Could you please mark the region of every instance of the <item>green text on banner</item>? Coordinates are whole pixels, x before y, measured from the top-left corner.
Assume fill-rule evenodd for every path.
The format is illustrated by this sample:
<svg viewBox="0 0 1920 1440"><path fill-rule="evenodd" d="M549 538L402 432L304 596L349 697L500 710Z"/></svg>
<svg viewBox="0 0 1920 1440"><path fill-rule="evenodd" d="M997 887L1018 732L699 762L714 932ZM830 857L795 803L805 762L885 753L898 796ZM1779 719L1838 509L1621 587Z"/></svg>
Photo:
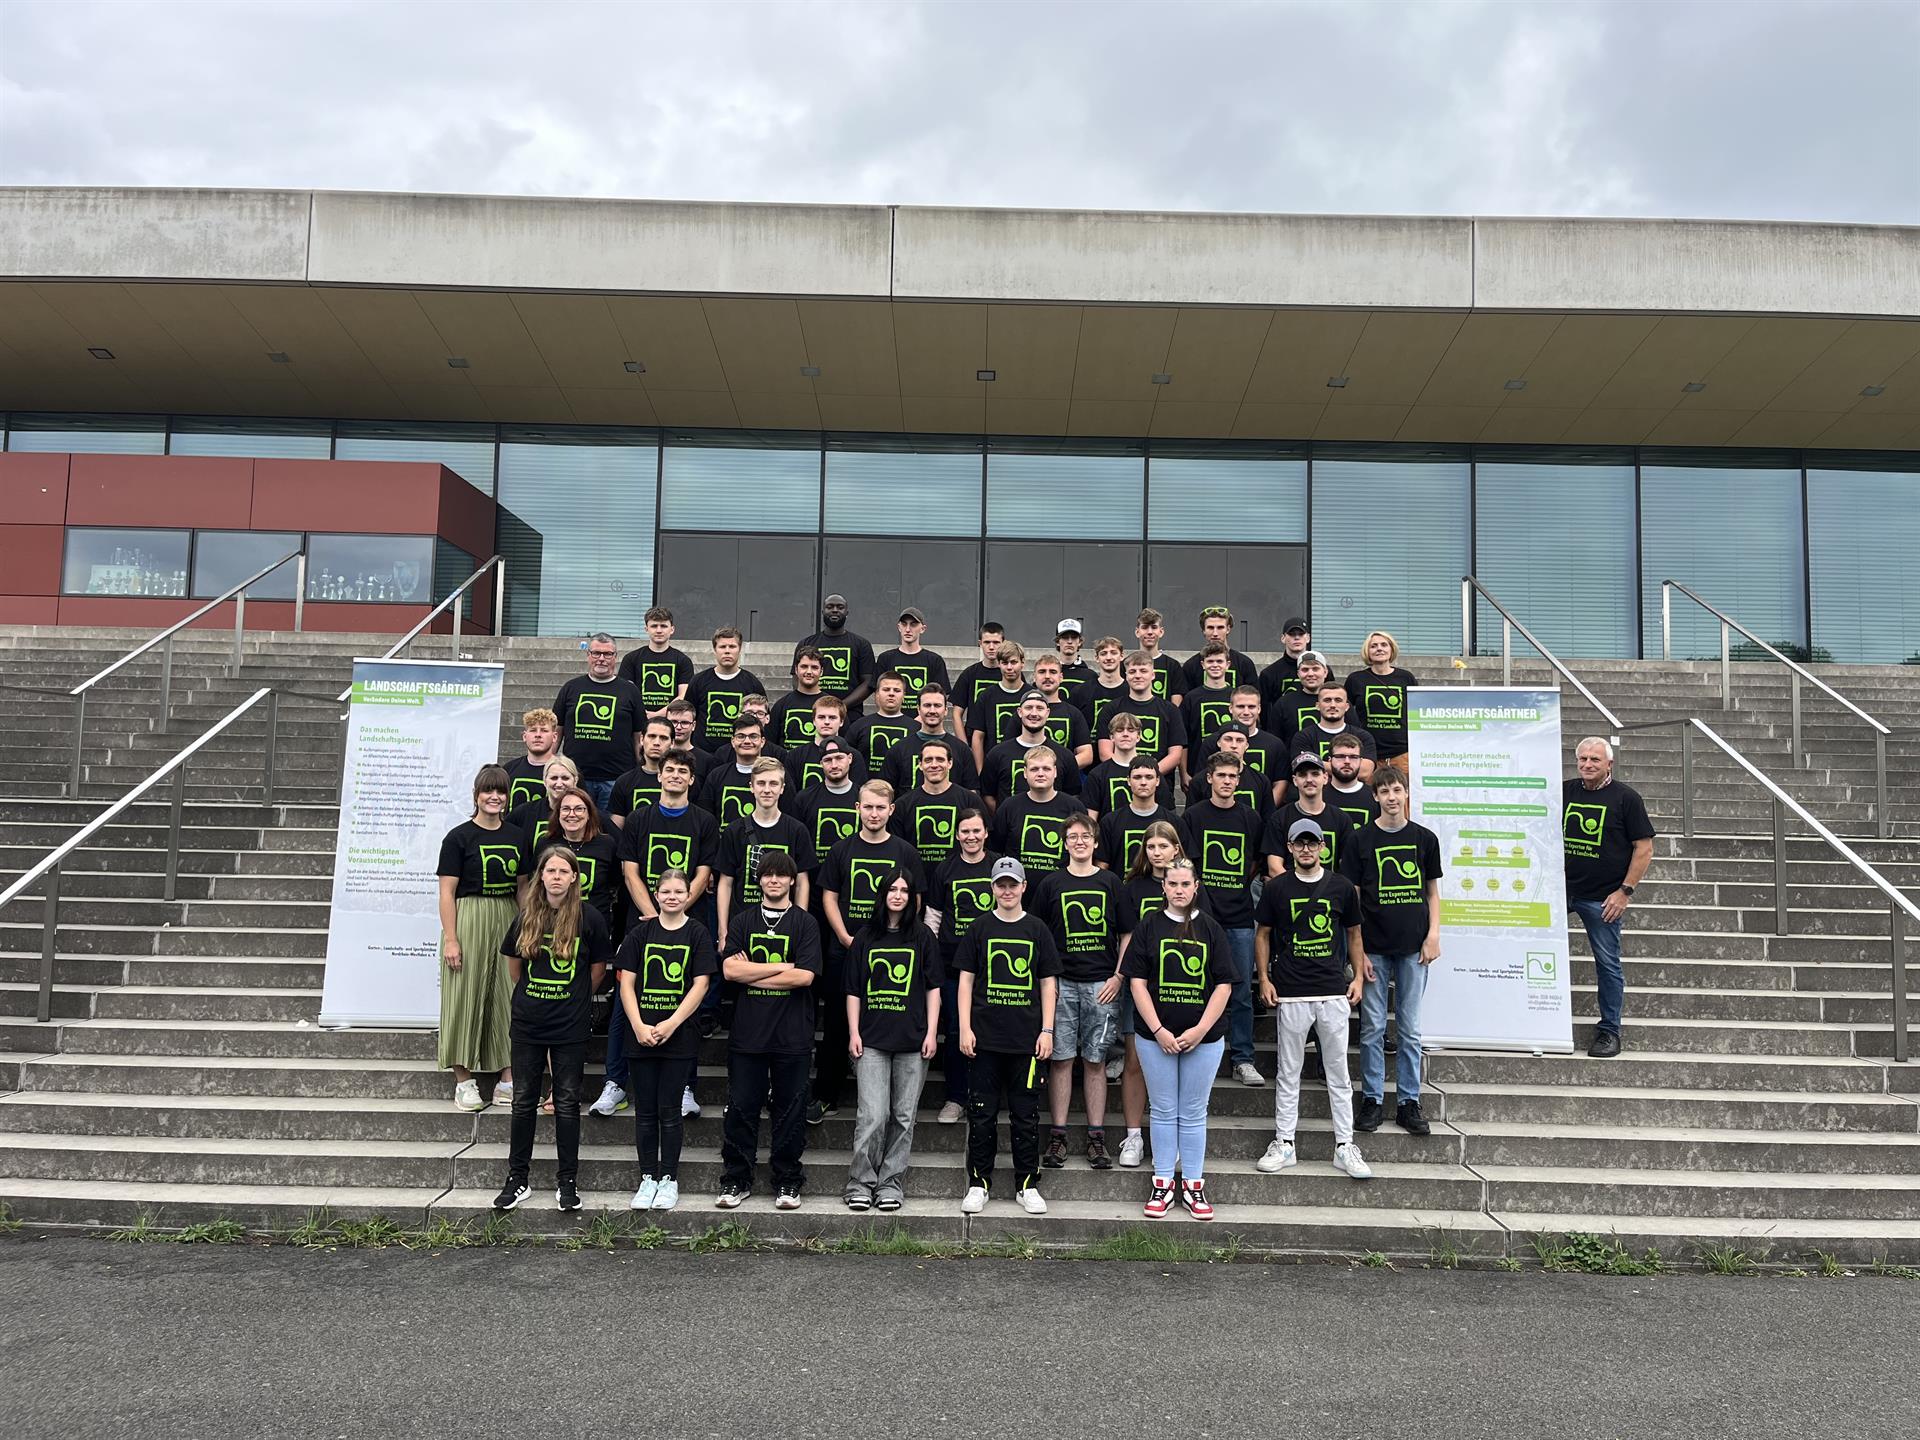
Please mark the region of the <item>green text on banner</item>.
<svg viewBox="0 0 1920 1440"><path fill-rule="evenodd" d="M437 865L442 836L472 815L472 782L479 769L498 758L504 669L497 664L359 659L355 660L341 783L340 809L321 1015L322 1026L436 1026L439 1022L440 944Z"/></svg>
<svg viewBox="0 0 1920 1440"><path fill-rule="evenodd" d="M1445 872L1441 885L1441 957L1432 967L1422 1005L1422 1036L1429 1046L1571 1053L1572 1017L1560 813L1561 729L1560 694L1552 690L1424 686L1408 690L1412 816L1439 837Z"/></svg>

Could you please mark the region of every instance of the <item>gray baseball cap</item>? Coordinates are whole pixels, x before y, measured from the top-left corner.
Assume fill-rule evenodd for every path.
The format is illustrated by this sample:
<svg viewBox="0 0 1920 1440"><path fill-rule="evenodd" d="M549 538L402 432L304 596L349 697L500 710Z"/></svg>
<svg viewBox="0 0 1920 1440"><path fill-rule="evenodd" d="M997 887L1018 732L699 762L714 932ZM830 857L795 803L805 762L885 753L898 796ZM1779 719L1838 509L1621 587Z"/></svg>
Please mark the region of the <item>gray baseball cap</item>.
<svg viewBox="0 0 1920 1440"><path fill-rule="evenodd" d="M1324 841L1324 832L1317 822L1309 818L1300 818L1295 820L1288 829L1288 844L1304 839Z"/></svg>
<svg viewBox="0 0 1920 1440"><path fill-rule="evenodd" d="M1023 882L1026 878L1024 867L1020 861L1011 857L1003 857L995 862L990 873L990 884L1006 879Z"/></svg>

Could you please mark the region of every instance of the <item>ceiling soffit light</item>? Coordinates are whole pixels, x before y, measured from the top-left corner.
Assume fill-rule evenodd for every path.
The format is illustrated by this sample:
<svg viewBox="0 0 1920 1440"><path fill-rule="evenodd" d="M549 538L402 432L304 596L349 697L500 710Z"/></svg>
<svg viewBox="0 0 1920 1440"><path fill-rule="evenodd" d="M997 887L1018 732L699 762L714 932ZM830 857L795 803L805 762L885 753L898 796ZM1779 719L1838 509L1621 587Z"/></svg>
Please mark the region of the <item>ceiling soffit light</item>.
<svg viewBox="0 0 1920 1440"><path fill-rule="evenodd" d="M471 368L469 359L462 357L449 357L446 362L449 368L464 370Z"/></svg>
<svg viewBox="0 0 1920 1440"><path fill-rule="evenodd" d="M800 372L803 377L812 378L819 378L822 372L820 367L815 365L804 365L800 367Z"/></svg>
<svg viewBox="0 0 1920 1440"><path fill-rule="evenodd" d="M1707 387L1706 382L1698 381L1693 381L1685 383L1682 388L1684 393L1695 394L1703 392Z"/></svg>
<svg viewBox="0 0 1920 1440"><path fill-rule="evenodd" d="M982 382L994 382L997 378L997 371L993 369L978 369L976 372L976 380Z"/></svg>
<svg viewBox="0 0 1920 1440"><path fill-rule="evenodd" d="M643 363L635 360L626 360L623 365L624 370L629 374L640 375L646 373L646 368Z"/></svg>
<svg viewBox="0 0 1920 1440"><path fill-rule="evenodd" d="M1875 384L1865 386L1860 392L1861 396L1869 398L1877 397L1885 393L1886 386Z"/></svg>
<svg viewBox="0 0 1920 1440"><path fill-rule="evenodd" d="M1151 383L1158 386L1170 385L1173 378L1170 373L1156 372L1150 376Z"/></svg>
<svg viewBox="0 0 1920 1440"><path fill-rule="evenodd" d="M1504 390L1512 392L1525 391L1528 382L1523 378L1515 378L1504 381Z"/></svg>
<svg viewBox="0 0 1920 1440"><path fill-rule="evenodd" d="M111 361L117 358L112 350L104 347L88 347L88 353L93 359Z"/></svg>
<svg viewBox="0 0 1920 1440"><path fill-rule="evenodd" d="M291 356L287 352L277 351L275 352L268 352L267 357L270 362L278 364L291 364Z"/></svg>
<svg viewBox="0 0 1920 1440"><path fill-rule="evenodd" d="M1349 376L1330 376L1326 383L1327 388L1338 389L1348 388L1349 382Z"/></svg>

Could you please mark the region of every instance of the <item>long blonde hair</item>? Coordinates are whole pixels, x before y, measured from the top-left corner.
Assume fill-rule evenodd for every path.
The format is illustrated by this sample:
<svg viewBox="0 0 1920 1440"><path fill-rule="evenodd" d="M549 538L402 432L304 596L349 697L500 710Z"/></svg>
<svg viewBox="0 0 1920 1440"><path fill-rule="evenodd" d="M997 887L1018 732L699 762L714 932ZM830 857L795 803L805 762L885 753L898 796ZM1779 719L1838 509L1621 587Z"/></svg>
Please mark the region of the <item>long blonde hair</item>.
<svg viewBox="0 0 1920 1440"><path fill-rule="evenodd" d="M1143 829L1139 848L1125 878L1129 882L1152 873L1152 867L1145 850L1145 843L1148 839L1161 838L1173 844L1175 852L1169 864L1184 858L1184 847L1178 828L1166 821L1154 821Z"/></svg>
<svg viewBox="0 0 1920 1440"><path fill-rule="evenodd" d="M516 950L521 959L529 961L538 955L543 943L549 943L555 958L571 955L580 932L582 905L579 862L575 852L566 845L554 844L543 848L537 857L531 882L521 896ZM542 876L547 862L556 858L564 860L573 873L573 881L567 894L557 906L550 904Z"/></svg>

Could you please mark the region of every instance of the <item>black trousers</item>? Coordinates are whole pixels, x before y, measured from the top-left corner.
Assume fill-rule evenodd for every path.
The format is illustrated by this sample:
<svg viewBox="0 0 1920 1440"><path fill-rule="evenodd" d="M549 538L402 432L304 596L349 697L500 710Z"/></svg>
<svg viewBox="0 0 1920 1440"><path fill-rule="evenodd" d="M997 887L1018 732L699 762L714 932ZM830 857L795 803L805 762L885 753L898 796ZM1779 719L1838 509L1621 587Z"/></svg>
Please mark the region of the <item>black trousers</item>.
<svg viewBox="0 0 1920 1440"><path fill-rule="evenodd" d="M823 969L814 984L821 1020L822 1037L816 1052L813 1097L824 1104L838 1106L852 1071L849 1050L850 1031L847 1017L845 981L847 954L837 941L828 939Z"/></svg>
<svg viewBox="0 0 1920 1440"><path fill-rule="evenodd" d="M1039 1152L1038 1105L1039 1086L1044 1084L1049 1065L1030 1054L1015 1054L981 1049L968 1062L968 1162L970 1183L988 1189L997 1151L998 1117L1003 1098L1009 1113L1012 1158L1018 1190L1037 1184Z"/></svg>
<svg viewBox="0 0 1920 1440"><path fill-rule="evenodd" d="M557 1180L577 1180L581 1122L581 1097L587 1041L558 1045L528 1042L516 1037L511 1042L511 1062L516 1079L511 1113L509 1175L524 1184L529 1174L541 1094L540 1075L550 1067L552 1072L557 1156Z"/></svg>
<svg viewBox="0 0 1920 1440"><path fill-rule="evenodd" d="M629 1080L628 1091L633 1113L636 1152L642 1174L659 1179L675 1179L683 1146L684 1124L681 1109L683 1091L689 1083L696 1063L695 1059L652 1056L638 1046L628 1059Z"/></svg>
<svg viewBox="0 0 1920 1440"><path fill-rule="evenodd" d="M806 1144L805 1114L808 1073L812 1057L809 1053L777 1054L733 1052L729 1058L729 1095L723 1130L723 1183L751 1187L758 1147L761 1107L768 1104L772 1118L770 1167L775 1186L803 1186L805 1175L802 1160Z"/></svg>

